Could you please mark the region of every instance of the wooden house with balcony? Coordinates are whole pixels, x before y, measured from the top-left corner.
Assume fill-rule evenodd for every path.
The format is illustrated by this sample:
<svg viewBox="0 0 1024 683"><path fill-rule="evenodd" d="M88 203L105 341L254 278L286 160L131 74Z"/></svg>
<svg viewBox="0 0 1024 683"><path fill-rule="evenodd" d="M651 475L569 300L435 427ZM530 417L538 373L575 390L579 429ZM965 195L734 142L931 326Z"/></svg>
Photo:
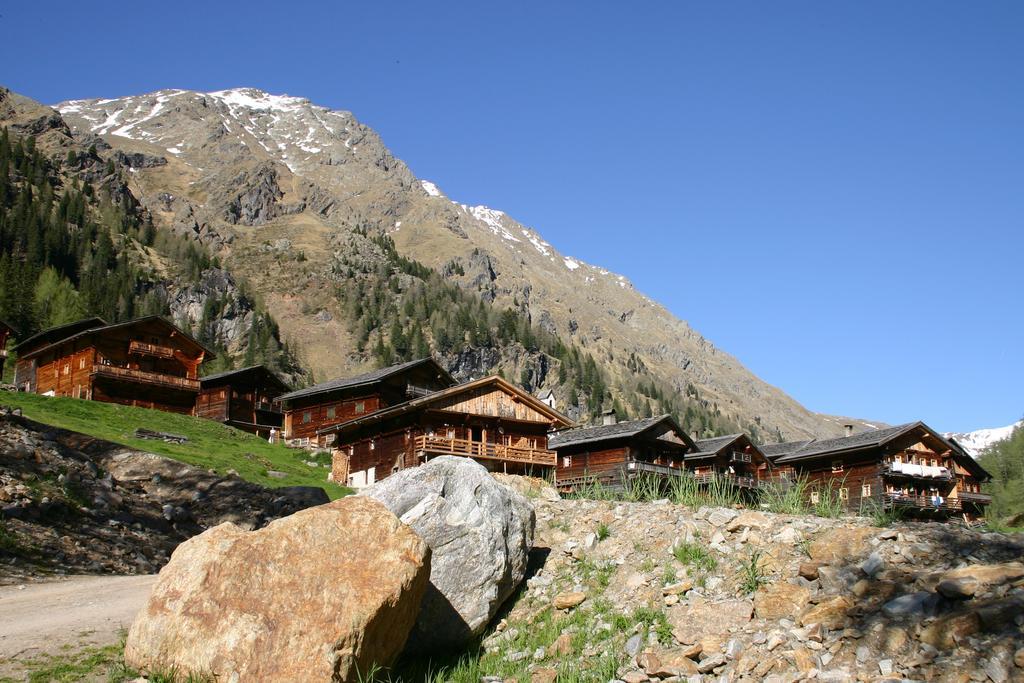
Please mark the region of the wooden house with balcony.
<svg viewBox="0 0 1024 683"><path fill-rule="evenodd" d="M200 391L196 401L196 416L218 421L265 438L276 437L282 428L283 418L278 397L291 390L280 378L262 364L209 375L200 379Z"/></svg>
<svg viewBox="0 0 1024 683"><path fill-rule="evenodd" d="M573 491L595 483L616 490L625 489L631 480L644 475L667 477L686 475L685 461L687 454L697 452L697 446L670 415L665 415L630 421L619 422L612 411L604 414L602 424L559 431L549 436L548 446L558 454L558 461L555 469L556 485L561 491Z"/></svg>
<svg viewBox="0 0 1024 683"><path fill-rule="evenodd" d="M772 464L759 447L754 444L747 435L740 433L730 435L696 440L696 452L685 454L685 467L702 483L719 482L747 491L753 492L759 489L763 483L771 480L773 472Z"/></svg>
<svg viewBox="0 0 1024 683"><path fill-rule="evenodd" d="M200 387L198 367L213 356L213 352L160 316L149 316L111 325L96 317L44 331L17 346L16 383L19 389L45 395L71 397L143 407L193 415Z"/></svg>
<svg viewBox="0 0 1024 683"><path fill-rule="evenodd" d="M442 454L471 458L493 471L546 477L555 465L555 453L548 448L548 432L573 425L570 420L535 397L497 376L491 376L413 398L320 430L320 436L332 442L333 465L330 479L354 488L367 486L405 468L416 466Z"/></svg>
<svg viewBox="0 0 1024 683"><path fill-rule="evenodd" d="M876 504L888 509L899 509L911 516L941 518L963 515L967 520L981 517L992 498L981 492L981 484L990 479L990 475L956 443L946 439L921 421L829 439L790 442L762 447L777 468L791 469L795 475L808 478L810 502L814 503L824 487L832 487L851 511L860 511L864 506Z"/></svg>
<svg viewBox="0 0 1024 683"><path fill-rule="evenodd" d="M450 387L456 383L446 370L430 357L387 367L347 378L335 379L302 389L282 394L278 397L283 415L284 440L294 445L313 448L330 446L333 433L327 429L392 406Z"/></svg>

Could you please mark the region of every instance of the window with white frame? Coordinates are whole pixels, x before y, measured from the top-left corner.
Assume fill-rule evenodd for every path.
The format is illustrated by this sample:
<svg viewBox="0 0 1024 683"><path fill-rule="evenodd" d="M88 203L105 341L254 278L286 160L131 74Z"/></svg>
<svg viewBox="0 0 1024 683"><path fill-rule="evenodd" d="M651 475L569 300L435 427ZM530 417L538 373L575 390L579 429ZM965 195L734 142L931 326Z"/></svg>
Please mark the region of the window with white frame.
<svg viewBox="0 0 1024 683"><path fill-rule="evenodd" d="M862 490L861 497L871 497L872 493L872 489L871 484L867 483L862 484Z"/></svg>
<svg viewBox="0 0 1024 683"><path fill-rule="evenodd" d="M845 501L849 499L849 489L844 487L839 489L839 499Z"/></svg>
<svg viewBox="0 0 1024 683"><path fill-rule="evenodd" d="M817 505L820 501L820 492L814 491L810 493L810 503L813 505Z"/></svg>
<svg viewBox="0 0 1024 683"><path fill-rule="evenodd" d="M572 462L572 457L569 455L564 455L562 458L562 466L566 468L570 467Z"/></svg>
<svg viewBox="0 0 1024 683"><path fill-rule="evenodd" d="M832 462L831 469L833 473L840 473L844 471L844 465L842 460L833 460Z"/></svg>

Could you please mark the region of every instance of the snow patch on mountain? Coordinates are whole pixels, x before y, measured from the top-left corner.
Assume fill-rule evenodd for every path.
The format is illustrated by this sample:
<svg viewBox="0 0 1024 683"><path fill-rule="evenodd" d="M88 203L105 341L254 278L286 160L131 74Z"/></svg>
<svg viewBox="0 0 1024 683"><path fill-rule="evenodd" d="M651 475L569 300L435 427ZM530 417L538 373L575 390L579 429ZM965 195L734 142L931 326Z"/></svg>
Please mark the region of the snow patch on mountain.
<svg viewBox="0 0 1024 683"><path fill-rule="evenodd" d="M443 194L436 184L427 180L420 180L420 185L428 195L434 197L438 197L443 196Z"/></svg>
<svg viewBox="0 0 1024 683"><path fill-rule="evenodd" d="M953 438L961 445L974 457L978 457L983 451L994 443L1009 437L1015 428L1024 426L1024 419L1013 424L1004 427L981 429L964 433L947 433L943 435L949 438Z"/></svg>

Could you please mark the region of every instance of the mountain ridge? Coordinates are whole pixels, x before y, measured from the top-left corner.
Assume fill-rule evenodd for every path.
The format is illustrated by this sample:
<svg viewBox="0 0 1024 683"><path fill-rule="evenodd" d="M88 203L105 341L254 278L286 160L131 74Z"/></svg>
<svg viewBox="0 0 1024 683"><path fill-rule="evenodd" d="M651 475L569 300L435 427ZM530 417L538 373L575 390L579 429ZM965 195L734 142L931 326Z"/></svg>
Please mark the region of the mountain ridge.
<svg viewBox="0 0 1024 683"><path fill-rule="evenodd" d="M417 259L494 306L513 308L546 330L580 345L621 382L630 383L635 375L661 378L680 393L696 392L707 409L757 428L771 439L838 435L843 427L804 408L781 390L760 380L739 362L634 287L626 277L561 253L537 232L496 208L464 205L448 198L434 182L416 178L404 163L392 155L378 135L348 112L320 107L303 98L268 94L252 87L210 92L167 90L125 98L66 101L55 106L77 135L98 135L116 151L164 160L131 168L131 185L157 220L170 229L195 236L254 285L279 317L283 331L301 338L311 364L321 377L359 368L359 354L338 354L335 349L354 346L351 331L339 323L338 308L327 295L335 283L353 225L387 234L401 255ZM288 283L273 275L272 267L287 262Z"/></svg>

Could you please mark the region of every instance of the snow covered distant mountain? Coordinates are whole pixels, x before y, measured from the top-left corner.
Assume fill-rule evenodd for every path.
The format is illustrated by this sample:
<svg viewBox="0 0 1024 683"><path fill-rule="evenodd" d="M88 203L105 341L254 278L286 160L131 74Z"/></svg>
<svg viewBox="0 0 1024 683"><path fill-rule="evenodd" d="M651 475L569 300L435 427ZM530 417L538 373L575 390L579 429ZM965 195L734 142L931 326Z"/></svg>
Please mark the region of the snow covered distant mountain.
<svg viewBox="0 0 1024 683"><path fill-rule="evenodd" d="M983 429L965 433L948 433L944 436L955 438L973 457L978 457L982 451L995 442L1008 438L1016 427L1024 425L1024 419L1011 425L1003 427Z"/></svg>

